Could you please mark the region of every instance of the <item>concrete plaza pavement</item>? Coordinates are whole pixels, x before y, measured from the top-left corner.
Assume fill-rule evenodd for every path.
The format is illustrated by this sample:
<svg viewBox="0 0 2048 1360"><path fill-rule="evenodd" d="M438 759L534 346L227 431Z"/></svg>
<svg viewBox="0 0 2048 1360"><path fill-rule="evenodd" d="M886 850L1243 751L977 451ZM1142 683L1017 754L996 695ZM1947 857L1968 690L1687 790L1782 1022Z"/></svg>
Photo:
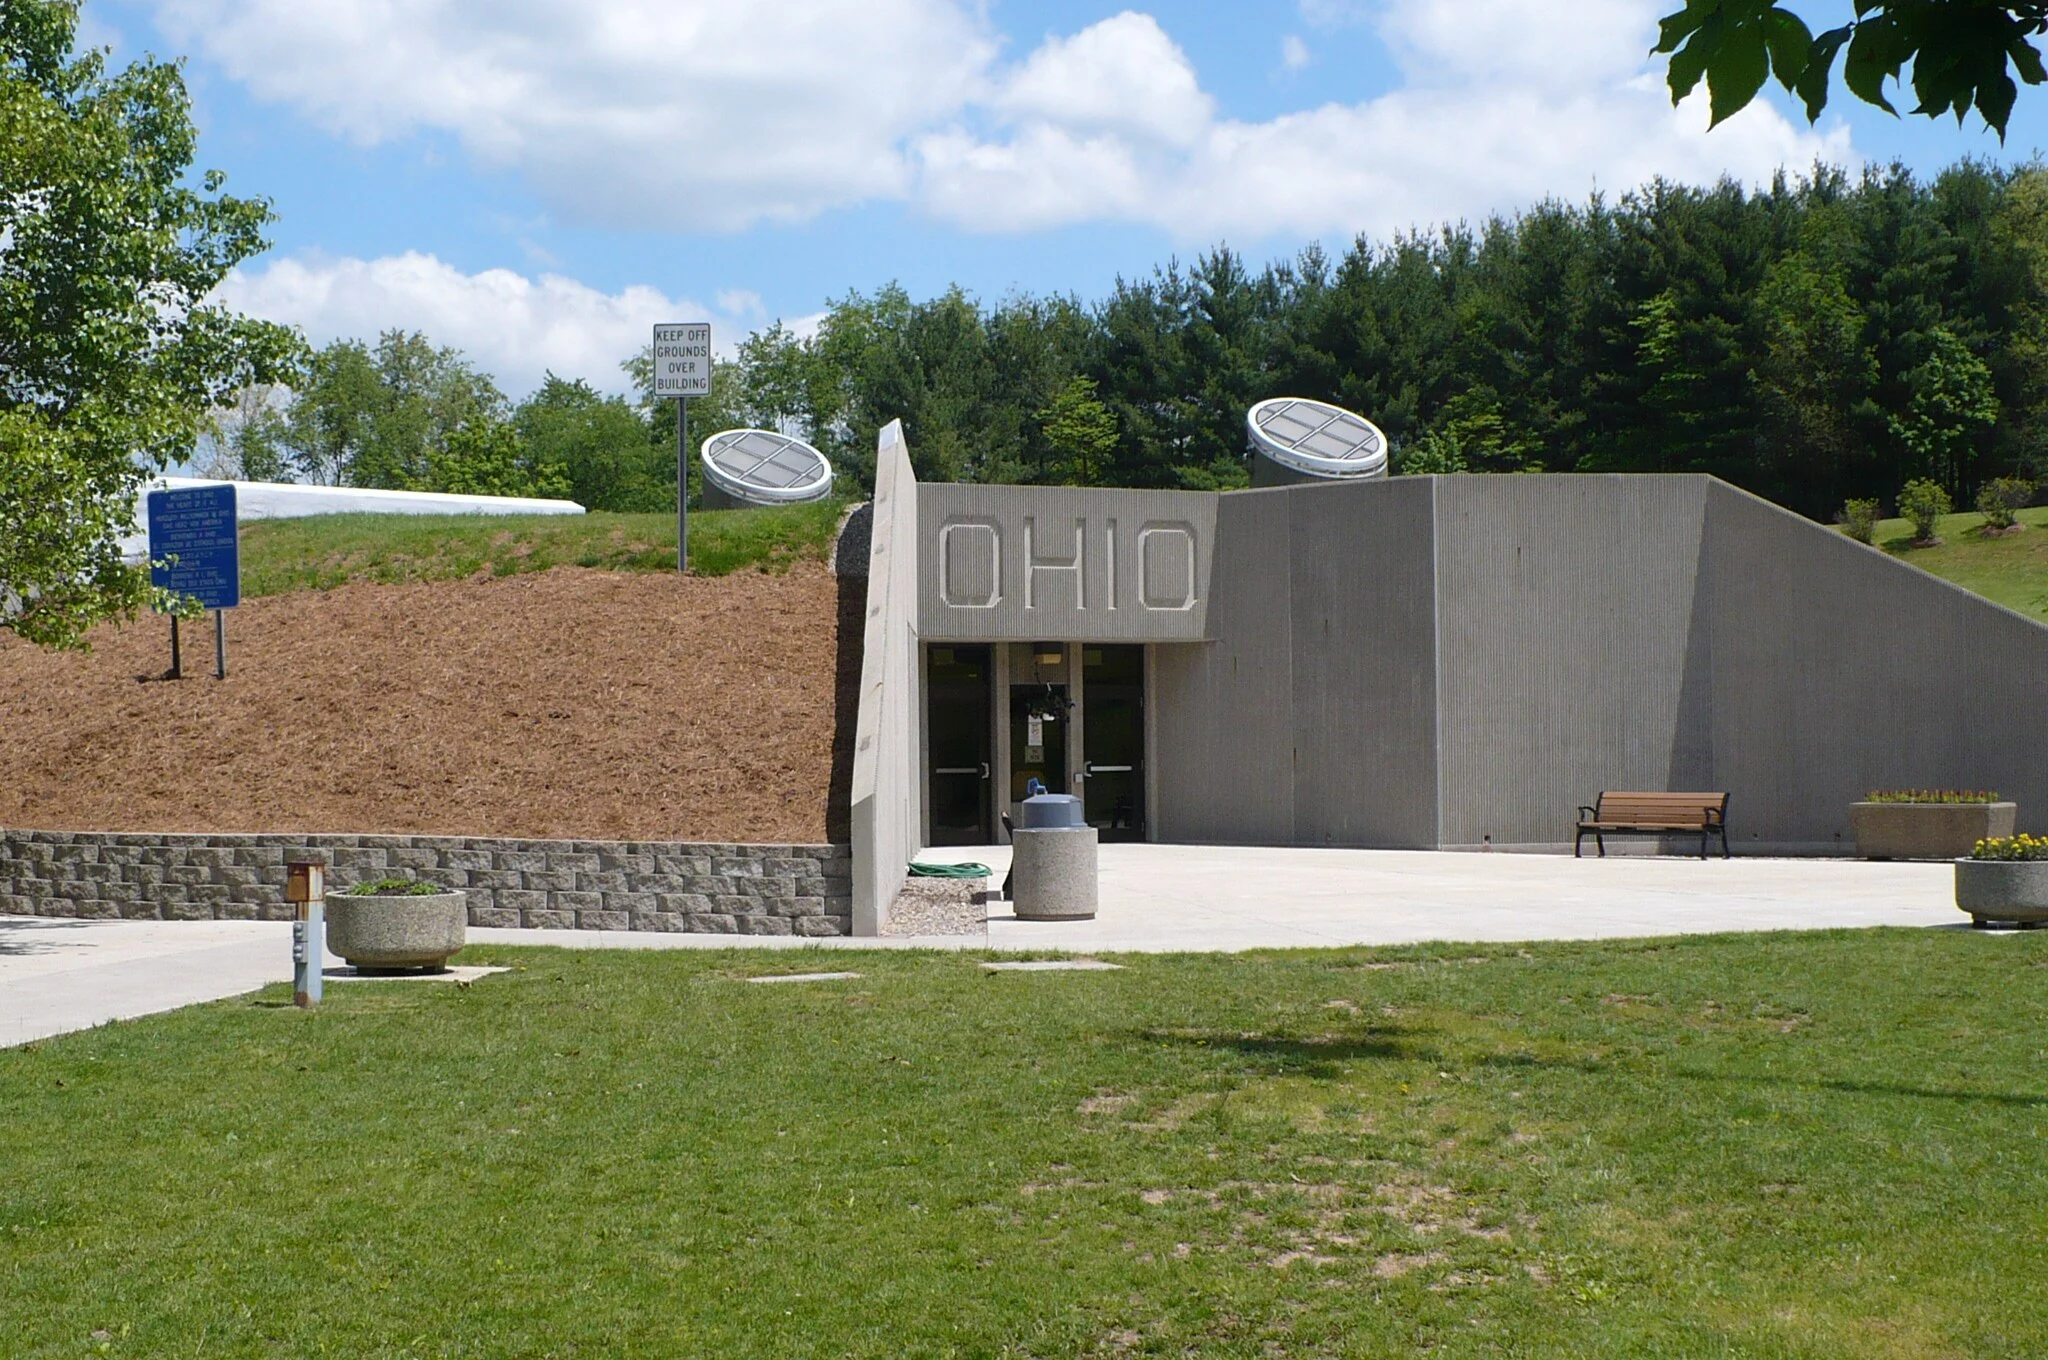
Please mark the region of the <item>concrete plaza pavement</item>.
<svg viewBox="0 0 2048 1360"><path fill-rule="evenodd" d="M0 1048L63 1033L244 993L291 977L290 925L276 922L107 920L0 916Z"/></svg>
<svg viewBox="0 0 2048 1360"><path fill-rule="evenodd" d="M475 928L472 942L588 948L977 948L1095 952L1157 952L1395 944L1432 940L1491 941L1610 938L1738 931L1879 926L1960 926L1967 920L1952 904L1953 867L1945 863L1876 863L1848 860L1738 858L1730 861L1623 855L1601 860L1541 855L1121 844L1100 848L1099 915L1092 921L1023 922L998 903L984 932L963 936L843 939ZM176 922L0 917L0 1047L241 993L290 978L289 925L275 922ZM1000 878L1008 863L1008 847L930 849L920 857L933 862L980 861Z"/></svg>

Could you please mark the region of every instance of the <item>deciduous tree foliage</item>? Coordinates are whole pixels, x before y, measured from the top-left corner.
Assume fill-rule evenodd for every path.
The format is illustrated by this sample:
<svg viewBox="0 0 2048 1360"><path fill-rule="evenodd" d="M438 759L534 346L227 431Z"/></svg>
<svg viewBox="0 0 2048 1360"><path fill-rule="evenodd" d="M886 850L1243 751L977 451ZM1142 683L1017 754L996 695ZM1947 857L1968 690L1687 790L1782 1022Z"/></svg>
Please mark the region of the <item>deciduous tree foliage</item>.
<svg viewBox="0 0 2048 1360"><path fill-rule="evenodd" d="M145 575L122 566L118 541L129 529L136 496L148 474L190 454L212 410L245 385L272 383L289 371L300 345L291 331L239 317L206 299L231 267L263 249L268 202L224 195L219 174L189 179L197 141L179 68L147 59L110 73L100 53L73 53L78 9L68 0L6 0L0 7L0 627L42 645L79 645L93 622L130 615L151 598Z"/></svg>
<svg viewBox="0 0 2048 1360"><path fill-rule="evenodd" d="M1656 53L1669 55L1668 84L1676 104L1706 79L1713 125L1748 105L1772 75L1804 101L1810 122L1817 120L1829 97L1835 59L1842 56L1842 79L1855 96L1896 114L1884 90L1910 66L1917 115L1937 116L1952 112L1960 125L1972 108L2003 138L2018 91L2013 76L2032 86L2048 79L2039 50L2030 40L2048 30L2048 4L2030 0L1853 0L1854 18L1816 36L1797 13L1770 0L1687 0L1684 9L1662 18Z"/></svg>

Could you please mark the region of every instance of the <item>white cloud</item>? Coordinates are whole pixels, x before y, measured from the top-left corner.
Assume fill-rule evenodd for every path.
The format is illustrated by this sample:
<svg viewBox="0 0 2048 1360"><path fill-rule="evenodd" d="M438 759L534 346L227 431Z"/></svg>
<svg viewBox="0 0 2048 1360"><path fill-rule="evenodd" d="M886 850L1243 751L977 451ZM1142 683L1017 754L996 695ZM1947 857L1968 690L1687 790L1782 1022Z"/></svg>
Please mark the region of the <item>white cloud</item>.
<svg viewBox="0 0 2048 1360"><path fill-rule="evenodd" d="M1296 0L1301 21L1321 31L1369 25L1393 68L1358 75L1384 95L1251 121L1224 117L1183 50L1151 15L1128 10L1005 59L981 0L506 0L157 0L164 27L257 92L366 143L432 130L450 134L479 162L520 172L554 220L679 231L726 231L890 200L971 231L1012 232L1107 220L1151 224L1192 245L1230 236L1375 234L1511 209L1548 195L1577 199L1597 184L1620 190L1652 177L1761 180L1783 164L1802 169L1817 156L1854 161L1845 131L1820 137L1760 103L1709 135L1699 101L1673 111L1647 52L1663 0ZM1309 45L1290 34L1283 65L1307 62Z"/></svg>
<svg viewBox="0 0 2048 1360"><path fill-rule="evenodd" d="M909 186L903 139L960 108L996 53L984 21L953 0L586 0L578 5L524 0L157 0L160 24L173 41L205 55L264 99L293 106L332 131L371 144L430 129L452 133L481 163L521 171L564 221L733 231L762 220L795 221L837 206L902 195Z"/></svg>
<svg viewBox="0 0 2048 1360"><path fill-rule="evenodd" d="M306 256L278 260L257 271L234 271L218 290L223 301L247 314L301 326L316 345L338 338L373 339L387 329L419 330L436 344L451 345L497 379L501 388L516 399L537 386L547 370L566 378L582 378L603 391L625 391L627 384L618 364L646 344L653 321L710 319L722 353L759 323L759 299L751 294L722 294L714 308L640 285L609 294L556 274L531 278L503 268L467 274L429 254L410 253L371 260Z"/></svg>
<svg viewBox="0 0 2048 1360"><path fill-rule="evenodd" d="M1281 58L1283 67L1290 71L1296 71L1306 67L1313 58L1307 44L1297 35L1291 33L1283 36L1281 43Z"/></svg>
<svg viewBox="0 0 2048 1360"><path fill-rule="evenodd" d="M1513 210L1547 196L1578 198L1596 187L1629 188L1656 176L1708 182L1725 173L1756 182L1782 166L1854 159L1845 132L1817 136L1760 102L1709 134L1703 95L1675 110L1644 57L1653 35L1657 0L1391 0L1375 9L1375 21L1405 80L1398 89L1358 104L1331 104L1255 123L1213 117L1165 147L1046 100L1027 109L997 105L1011 116L991 133L975 134L960 124L916 141L919 202L942 220L980 231L1035 229L1103 219L1152 222L1188 243L1277 235L1388 234L1413 227ZM1124 42L1119 50L1125 80L1141 88L1179 79L1188 62L1170 42ZM1356 6L1315 1L1302 5L1305 16L1325 26L1350 19ZM1083 30L1059 50L1083 48L1095 30Z"/></svg>
<svg viewBox="0 0 2048 1360"><path fill-rule="evenodd" d="M1151 16L1127 11L1095 24L1068 38L1051 37L1008 76L991 102L1000 115L1028 123L1044 120L1070 130L1113 133L1173 145L1187 145L1198 139L1214 117L1214 101L1201 90L1191 63Z"/></svg>

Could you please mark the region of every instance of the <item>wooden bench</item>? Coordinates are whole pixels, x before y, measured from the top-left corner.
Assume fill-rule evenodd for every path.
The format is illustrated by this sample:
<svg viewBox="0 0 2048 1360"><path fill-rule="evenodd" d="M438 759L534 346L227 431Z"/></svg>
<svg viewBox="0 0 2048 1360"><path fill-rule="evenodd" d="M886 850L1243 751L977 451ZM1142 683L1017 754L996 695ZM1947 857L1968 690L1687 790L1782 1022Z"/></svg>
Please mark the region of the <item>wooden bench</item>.
<svg viewBox="0 0 2048 1360"><path fill-rule="evenodd" d="M1660 835L1697 832L1700 836L1700 858L1707 858L1709 836L1719 836L1725 859L1729 856L1725 824L1727 792L1644 792L1602 791L1595 806L1580 805L1574 853L1578 858L1585 835L1593 834L1601 856L1605 855L1604 838L1605 834L1635 834Z"/></svg>

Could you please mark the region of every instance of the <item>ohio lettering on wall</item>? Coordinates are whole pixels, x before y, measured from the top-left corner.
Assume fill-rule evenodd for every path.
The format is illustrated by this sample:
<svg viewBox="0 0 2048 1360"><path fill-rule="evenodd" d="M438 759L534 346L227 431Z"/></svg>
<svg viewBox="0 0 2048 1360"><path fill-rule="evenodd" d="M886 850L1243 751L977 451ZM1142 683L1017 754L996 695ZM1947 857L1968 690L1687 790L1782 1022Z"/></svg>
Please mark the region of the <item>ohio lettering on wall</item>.
<svg viewBox="0 0 2048 1360"><path fill-rule="evenodd" d="M1216 511L1214 496L1197 492L975 486L924 483L919 486L920 632L927 640L1195 641L1204 638L1208 576Z"/></svg>

